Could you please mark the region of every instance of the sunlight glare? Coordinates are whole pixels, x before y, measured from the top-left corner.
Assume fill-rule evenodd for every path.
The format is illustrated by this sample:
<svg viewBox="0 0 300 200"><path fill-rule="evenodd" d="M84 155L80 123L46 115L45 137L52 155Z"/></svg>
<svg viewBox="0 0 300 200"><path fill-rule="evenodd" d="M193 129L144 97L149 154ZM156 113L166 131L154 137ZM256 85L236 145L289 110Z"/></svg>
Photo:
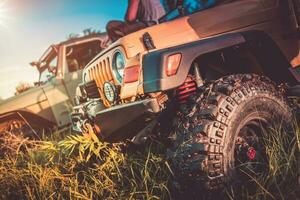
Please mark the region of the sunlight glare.
<svg viewBox="0 0 300 200"><path fill-rule="evenodd" d="M6 26L5 22L6 22L9 17L8 14L8 7L7 9L6 4L7 0L0 0L0 26Z"/></svg>

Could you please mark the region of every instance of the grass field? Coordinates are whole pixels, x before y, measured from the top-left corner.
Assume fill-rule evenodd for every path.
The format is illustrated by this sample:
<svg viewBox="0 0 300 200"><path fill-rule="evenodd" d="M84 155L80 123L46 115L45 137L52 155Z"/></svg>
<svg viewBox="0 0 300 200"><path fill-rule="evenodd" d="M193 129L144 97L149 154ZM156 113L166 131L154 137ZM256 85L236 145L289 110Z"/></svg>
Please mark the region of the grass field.
<svg viewBox="0 0 300 200"><path fill-rule="evenodd" d="M157 141L150 141L143 148L133 147L129 148L123 143L115 144L101 143L93 133L82 135L71 135L69 131L57 131L49 138L45 138L41 141L31 141L6 133L1 142L0 177L0 199L176 199L181 193L180 188L174 180L174 175L165 155L165 147ZM268 171L257 176L246 174L251 181L243 183L237 187L230 187L222 194L222 198L229 199L296 199L300 197L300 158L299 154L300 146L300 128L295 128L292 135L288 137L285 133L276 132L266 139L267 153L270 157ZM196 199L204 199L208 197L203 194Z"/></svg>

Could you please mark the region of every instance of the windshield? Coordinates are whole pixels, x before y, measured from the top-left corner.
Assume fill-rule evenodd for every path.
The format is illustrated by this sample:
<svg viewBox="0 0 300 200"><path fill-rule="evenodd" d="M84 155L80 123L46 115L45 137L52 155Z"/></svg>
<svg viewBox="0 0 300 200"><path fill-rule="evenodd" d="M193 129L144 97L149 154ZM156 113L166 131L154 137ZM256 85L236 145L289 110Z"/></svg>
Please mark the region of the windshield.
<svg viewBox="0 0 300 200"><path fill-rule="evenodd" d="M82 44L73 45L67 48L67 56L66 54L67 60L67 64L69 71L70 72L74 72L80 70L82 70L97 54L101 52L102 48L101 47L101 42L100 40L96 40L94 41L86 42Z"/></svg>
<svg viewBox="0 0 300 200"><path fill-rule="evenodd" d="M47 50L40 60L41 65L40 66L40 78L39 82L44 83L48 82L49 81L54 77L56 76L58 63L58 58L56 49L52 48L51 47L51 51Z"/></svg>

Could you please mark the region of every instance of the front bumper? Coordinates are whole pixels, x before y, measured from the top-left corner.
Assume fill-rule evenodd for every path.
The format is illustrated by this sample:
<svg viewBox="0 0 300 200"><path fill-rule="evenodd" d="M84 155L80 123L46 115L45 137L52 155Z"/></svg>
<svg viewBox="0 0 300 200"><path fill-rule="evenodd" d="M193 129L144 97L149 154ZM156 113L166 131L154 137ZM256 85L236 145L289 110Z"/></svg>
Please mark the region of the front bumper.
<svg viewBox="0 0 300 200"><path fill-rule="evenodd" d="M76 107L77 111L74 111L72 115L73 129L76 131L81 131L81 128L85 122L89 121L100 129L100 137L106 141L117 141L121 140L125 138L129 138L133 136L145 127L147 123L149 123L161 110L161 106L156 98L151 98L130 103L119 105L109 108L101 110L97 109L93 109L92 107L101 107L95 103L93 106L89 106L89 111L86 111L86 108ZM79 109L84 111L78 111ZM90 111L92 108L94 111Z"/></svg>
<svg viewBox="0 0 300 200"><path fill-rule="evenodd" d="M92 123L94 118L95 118L95 113L96 113L104 109L105 109L100 99L95 99L80 105L73 108L73 111L71 115L72 124L72 128L73 132L77 133L81 133L83 132L82 128L85 123Z"/></svg>

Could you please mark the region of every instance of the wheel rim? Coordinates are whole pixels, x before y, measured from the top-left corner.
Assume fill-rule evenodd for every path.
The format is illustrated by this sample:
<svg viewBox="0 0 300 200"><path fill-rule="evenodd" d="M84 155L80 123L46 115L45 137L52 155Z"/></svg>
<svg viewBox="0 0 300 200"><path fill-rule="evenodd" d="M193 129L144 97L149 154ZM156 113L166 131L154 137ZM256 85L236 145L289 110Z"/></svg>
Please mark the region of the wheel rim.
<svg viewBox="0 0 300 200"><path fill-rule="evenodd" d="M240 130L237 137L235 142L234 159L234 163L235 167L240 173L251 172L256 174L266 171L267 167L266 168L268 161L266 151L262 136L266 133L265 129L268 124L265 120L257 118L249 119L245 124Z"/></svg>

